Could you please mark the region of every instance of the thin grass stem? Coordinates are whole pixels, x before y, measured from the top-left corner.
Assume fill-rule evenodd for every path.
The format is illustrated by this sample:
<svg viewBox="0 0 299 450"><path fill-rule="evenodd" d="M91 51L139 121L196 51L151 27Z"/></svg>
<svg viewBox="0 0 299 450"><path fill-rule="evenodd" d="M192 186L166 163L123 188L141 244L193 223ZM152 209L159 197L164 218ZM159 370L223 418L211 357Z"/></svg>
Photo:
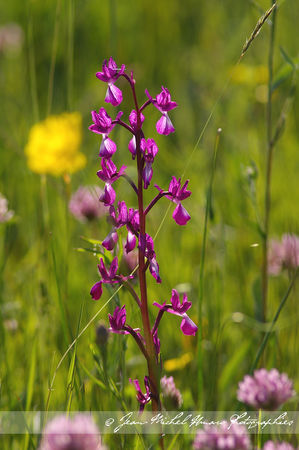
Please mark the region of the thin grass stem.
<svg viewBox="0 0 299 450"><path fill-rule="evenodd" d="M203 406L203 390L204 386L203 373L203 363L202 340L202 307L204 295L204 276L205 258L207 237L208 225L208 220L211 212L212 192L214 178L216 167L217 156L219 144L220 136L222 130L219 128L217 131L214 148L210 179L207 196L204 221L203 236L200 264L199 283L198 317L198 351L197 355L198 367L198 407L200 411Z"/></svg>
<svg viewBox="0 0 299 450"><path fill-rule="evenodd" d="M276 5L275 0L272 0L272 4L273 12L271 25L268 64L269 77L268 82L268 89L267 112L266 117L267 139L267 150L266 173L265 198L265 210L264 227L262 263L262 320L265 321L267 314L268 281L268 243L271 205L271 184L272 166L274 142L272 138L272 93L273 71L274 48L276 15Z"/></svg>

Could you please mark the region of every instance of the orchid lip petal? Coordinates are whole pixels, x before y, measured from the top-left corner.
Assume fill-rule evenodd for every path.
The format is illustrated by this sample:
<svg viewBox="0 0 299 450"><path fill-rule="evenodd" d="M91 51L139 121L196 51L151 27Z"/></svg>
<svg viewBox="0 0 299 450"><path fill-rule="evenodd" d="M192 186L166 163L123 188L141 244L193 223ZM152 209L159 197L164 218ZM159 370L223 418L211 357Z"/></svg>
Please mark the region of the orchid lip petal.
<svg viewBox="0 0 299 450"><path fill-rule="evenodd" d="M106 103L110 103L114 106L118 106L122 101L123 99L122 92L118 87L111 83L112 84L108 84L107 93L106 91L105 101Z"/></svg>
<svg viewBox="0 0 299 450"><path fill-rule="evenodd" d="M181 204L182 203L178 203L174 211L172 216L177 224L183 226L181 225L186 225L186 224L190 219L191 218L187 211Z"/></svg>

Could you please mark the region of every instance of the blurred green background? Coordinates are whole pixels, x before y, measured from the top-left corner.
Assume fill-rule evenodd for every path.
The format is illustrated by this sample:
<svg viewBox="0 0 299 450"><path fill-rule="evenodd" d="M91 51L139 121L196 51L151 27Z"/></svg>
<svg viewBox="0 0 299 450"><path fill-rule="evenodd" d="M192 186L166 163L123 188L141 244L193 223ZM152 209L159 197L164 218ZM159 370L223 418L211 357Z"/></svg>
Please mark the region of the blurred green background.
<svg viewBox="0 0 299 450"><path fill-rule="evenodd" d="M67 205L70 195L81 185L103 185L97 177L99 138L87 130L91 122L90 111L105 106L111 115L115 114L114 108L104 103L106 86L94 76L109 56L133 71L140 104L146 99L145 88L155 97L162 85L168 88L179 107L170 113L176 132L168 137L157 135L154 125L160 116L154 108L146 110L145 135L156 140L159 150L154 166L154 177L146 196L147 201L155 194L154 183L166 188L172 175L188 177L193 195L184 203L193 218L186 227L177 227L171 216L171 208L155 241L162 282L159 286L149 277L149 301L169 301L174 286L186 290L193 303L190 316L197 322L200 265L206 197L217 128L222 128L219 146L208 232L203 292L203 341L204 391L200 406L207 410L234 410L237 384L249 370L261 339L259 282L261 269L261 241L252 194L255 188L258 213L263 218L266 153L267 66L269 42L269 20L264 26L241 62L237 65L243 45L263 12L271 6L269 1L197 0L132 1L64 0L24 1L14 0L0 4L1 27L15 22L20 28L13 46L0 44L0 91L1 104L0 143L0 192L7 198L15 216L9 224L0 224L1 263L0 270L1 343L0 404L2 410L46 410L49 386L59 360L80 329L92 318L111 293L107 289L99 303L90 300L89 289L98 279L95 257L90 253L77 252L76 247L86 247L80 236L102 240L110 229L104 218L92 223L80 223L69 213ZM72 176L67 186L63 177L41 177L28 169L24 152L30 128L49 114L59 114L66 111L79 111L83 118L83 136L81 151L87 156L87 166ZM114 310L115 298L77 342L75 371L70 373L72 351L58 370L48 406L53 410L76 409L110 410L122 408L120 400L95 382L100 378L97 367L101 354L95 344L95 324L99 318L107 324L107 313ZM274 151L270 237L279 237L285 232L299 233L298 178L299 163L298 92L290 100L284 132ZM274 56L273 124L277 122L285 101L297 80L299 6L295 0L284 0L278 5ZM192 410L197 408L197 339L182 336L177 317L165 317L160 332L162 357L184 398L183 408ZM263 364L268 368L276 367L293 378L298 391L298 295L295 286L270 341ZM108 371L128 408L136 408L135 392L128 382L129 377L143 379L146 369L131 338L111 336L108 342ZM289 284L288 273L270 278L267 320L271 320ZM125 130L116 130L114 136L119 148L114 159L117 165L125 164L133 174L133 163L127 149L128 137ZM155 234L169 205L164 198L153 210L148 225L149 234ZM129 323L134 327L140 325L138 312L127 293L120 292L120 303L126 303ZM124 101L120 108L126 118L133 107L132 98L123 80L117 83L123 89ZM117 185L117 197L134 206L135 199L124 180ZM132 448L125 438L111 438L110 448ZM7 438L2 448L19 448L23 438ZM180 437L179 448L189 448L191 437ZM257 175L250 185L248 166L255 167ZM196 145L211 112L212 116L200 142ZM299 402L295 397L289 409L296 410ZM35 439L24 443L28 448L35 448ZM44 221L46 203L49 211L48 225ZM154 321L155 308L151 306L151 316Z"/></svg>

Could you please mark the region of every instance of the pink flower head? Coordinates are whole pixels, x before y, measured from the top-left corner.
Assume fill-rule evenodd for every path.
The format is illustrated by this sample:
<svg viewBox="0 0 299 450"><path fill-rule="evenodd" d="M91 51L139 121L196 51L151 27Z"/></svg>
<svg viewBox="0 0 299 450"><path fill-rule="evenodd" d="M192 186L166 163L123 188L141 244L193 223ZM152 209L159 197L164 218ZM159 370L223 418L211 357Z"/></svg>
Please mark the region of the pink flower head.
<svg viewBox="0 0 299 450"><path fill-rule="evenodd" d="M129 116L129 121L132 128L134 132L138 131L138 125L137 114L136 110L132 110ZM140 112L140 117L141 125L141 127L145 119L144 115L141 113Z"/></svg>
<svg viewBox="0 0 299 450"><path fill-rule="evenodd" d="M122 65L120 69L117 66L116 62L111 57L107 64L107 60L104 60L102 68L102 72L97 72L96 77L102 81L108 83L108 88L106 94L105 101L112 104L113 106L117 106L121 103L123 98L121 90L113 84L118 80L118 78L124 73L125 69L125 65Z"/></svg>
<svg viewBox="0 0 299 450"><path fill-rule="evenodd" d="M125 324L126 320L126 311L125 306L124 304L121 308L117 306L114 311L113 315L109 314L108 315L111 328L109 331L117 333L122 330Z"/></svg>
<svg viewBox="0 0 299 450"><path fill-rule="evenodd" d="M170 194L165 197L172 201L177 205L173 213L173 217L175 221L178 225L185 225L191 218L186 209L182 206L181 202L187 198L191 195L191 191L187 190L187 186L189 182L188 179L181 188L181 178L177 179L173 176L169 185L168 190ZM154 185L160 192L165 192L158 185Z"/></svg>
<svg viewBox="0 0 299 450"><path fill-rule="evenodd" d="M268 270L270 274L274 275L278 275L284 268L290 270L296 269L299 265L299 237L293 234L287 233L282 236L281 242L274 240L270 241L270 246L268 256Z"/></svg>
<svg viewBox="0 0 299 450"><path fill-rule="evenodd" d="M9 221L14 215L14 211L8 209L8 202L6 198L0 193L0 223L4 223Z"/></svg>
<svg viewBox="0 0 299 450"><path fill-rule="evenodd" d="M162 313L166 311L172 314L182 317L182 321L180 327L184 335L195 335L198 329L198 328L185 312L189 310L192 305L192 303L188 301L187 295L185 293L183 296L183 300L181 304L179 300L179 294L174 288L172 291L171 304L164 303L161 305L156 302L152 303L159 308Z"/></svg>
<svg viewBox="0 0 299 450"><path fill-rule="evenodd" d="M144 409L145 405L151 401L152 396L150 391L149 378L150 377L146 376L144 378L144 383L146 391L145 394L142 393L139 382L136 378L135 380L129 379L130 383L133 384L137 392L136 397L140 405L140 410L139 408L140 414Z"/></svg>
<svg viewBox="0 0 299 450"><path fill-rule="evenodd" d="M247 431L246 427L235 423L231 424L224 421L220 426L205 425L203 429L198 432L195 439L193 443L193 448L196 450L249 450L251 447L250 440Z"/></svg>
<svg viewBox="0 0 299 450"><path fill-rule="evenodd" d="M268 255L268 270L269 274L273 275L277 275L282 271L283 259L284 254L282 246L280 242L276 240L271 240Z"/></svg>
<svg viewBox="0 0 299 450"><path fill-rule="evenodd" d="M264 450L296 450L292 445L286 442L278 442L268 441L264 444L263 449Z"/></svg>
<svg viewBox="0 0 299 450"><path fill-rule="evenodd" d="M284 234L282 237L282 245L284 253L284 257L283 262L284 267L288 269L296 269L299 265L299 237L293 234Z"/></svg>
<svg viewBox="0 0 299 450"><path fill-rule="evenodd" d="M143 170L143 174L142 175L144 183L144 189L147 189L149 185L152 178L153 172L152 165L154 161L154 159L158 152L158 148L154 140L150 139L146 140L144 138L141 140L141 144L140 146L145 162L145 166Z"/></svg>
<svg viewBox="0 0 299 450"><path fill-rule="evenodd" d="M82 222L89 221L99 218L105 215L109 211L104 206L99 200L100 195L102 194L102 190L96 186L80 186L77 191L73 194L71 198L68 206L71 213L75 218Z"/></svg>
<svg viewBox="0 0 299 450"><path fill-rule="evenodd" d="M157 121L156 128L158 133L164 135L168 135L175 131L172 123L168 115L168 111L169 111L177 107L177 103L171 100L171 96L167 88L162 87L161 93L156 96L156 99L153 99L150 95L147 90L145 92L151 102L162 114L162 117Z"/></svg>
<svg viewBox="0 0 299 450"><path fill-rule="evenodd" d="M255 371L253 376L246 375L241 383L239 383L239 388L237 394L238 400L251 406L257 409L272 410L276 410L284 403L295 394L292 381L291 382L285 373L280 374L277 369L272 369L268 371L265 369L260 369Z"/></svg>
<svg viewBox="0 0 299 450"><path fill-rule="evenodd" d="M97 171L97 175L103 182L111 184L117 180L124 174L126 167L127 166L122 165L118 171L116 166L111 159L108 159L102 158L101 163L102 170Z"/></svg>
<svg viewBox="0 0 299 450"><path fill-rule="evenodd" d="M169 410L171 410L179 408L182 406L183 400L182 396L180 392L176 387L172 376L168 377L164 376L160 381L161 386L161 390L166 408Z"/></svg>
<svg viewBox="0 0 299 450"><path fill-rule="evenodd" d="M77 414L72 420L64 415L57 416L47 424L44 430L42 439L39 450L65 450L69 449L92 450L104 450L105 447L101 445L101 441L99 431L97 427L90 416L83 414Z"/></svg>

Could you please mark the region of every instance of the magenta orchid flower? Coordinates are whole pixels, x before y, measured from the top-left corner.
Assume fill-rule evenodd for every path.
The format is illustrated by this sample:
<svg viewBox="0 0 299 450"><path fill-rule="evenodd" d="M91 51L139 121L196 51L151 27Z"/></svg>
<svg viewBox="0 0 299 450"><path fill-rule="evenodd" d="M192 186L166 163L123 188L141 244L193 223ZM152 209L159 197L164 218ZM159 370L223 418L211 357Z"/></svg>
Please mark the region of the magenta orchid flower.
<svg viewBox="0 0 299 450"><path fill-rule="evenodd" d="M139 215L138 210L131 208L128 209L124 201L119 201L117 211L116 213L114 206L112 205L109 210L110 217L113 224L117 229L122 227L126 225L128 230L132 232L133 234L137 235L139 231Z"/></svg>
<svg viewBox="0 0 299 450"><path fill-rule="evenodd" d="M111 57L108 62L105 60L102 67L102 72L97 72L96 77L102 81L108 83L108 86L105 98L105 102L110 103L114 106L118 106L122 101L123 97L122 95L122 91L114 84L118 79L124 73L125 69L125 65L122 65L120 69L117 66L116 62Z"/></svg>
<svg viewBox="0 0 299 450"><path fill-rule="evenodd" d="M130 378L129 380L131 384L133 384L137 392L136 397L140 405L140 407L139 412L142 413L146 404L150 402L152 395L150 391L149 378L150 377L146 376L144 378L144 383L146 391L145 394L142 393L138 379L133 380Z"/></svg>
<svg viewBox="0 0 299 450"><path fill-rule="evenodd" d="M109 212L110 216L113 226L112 230L107 237L104 242L111 247L111 251L113 249L117 239L115 235L116 234L116 230L126 225L128 231L127 240L125 245L125 249L127 254L131 252L135 248L137 239L136 240L136 235L138 235L139 225L139 215L138 211L131 208L128 209L125 202L123 201L118 202L117 213L113 205L110 208ZM110 240L114 240L114 246L112 241Z"/></svg>
<svg viewBox="0 0 299 450"><path fill-rule="evenodd" d="M106 111L105 108L100 108L99 113L95 111L91 112L93 123L89 128L92 132L102 135L102 141L100 147L99 156L103 157L107 159L111 158L114 153L116 152L117 148L115 142L110 139L108 135L112 130L115 126L111 118ZM120 111L116 117L116 121L119 120L123 113Z"/></svg>
<svg viewBox="0 0 299 450"><path fill-rule="evenodd" d="M103 257L98 265L98 270L102 278L102 280L96 283L91 289L90 294L93 299L96 300L100 299L102 292L102 284L115 284L120 283L134 277L130 275L130 276L126 277L122 276L117 276L118 266L118 259L116 256L111 263L109 271L107 270L104 264Z"/></svg>
<svg viewBox="0 0 299 450"><path fill-rule="evenodd" d="M171 304L164 303L161 305L156 302L153 303L153 305L158 307L160 310L156 323L154 327L154 333L157 328L164 312L166 311L172 314L182 317L182 321L180 327L184 335L195 335L198 328L186 313L192 305L192 303L188 301L187 295L185 293L183 296L183 300L181 304L177 290L173 289L172 291Z"/></svg>
<svg viewBox="0 0 299 450"><path fill-rule="evenodd" d="M145 91L147 96L153 105L162 113L162 117L158 121L156 125L156 129L158 133L164 135L168 135L176 130L175 129L168 115L169 111L177 107L177 103L171 100L171 96L167 88L163 87L161 93L156 96L156 100L152 98L147 90Z"/></svg>
<svg viewBox="0 0 299 450"><path fill-rule="evenodd" d="M106 183L103 194L101 196L99 200L103 202L105 206L109 206L113 204L115 200L116 196L115 192L111 185L113 183L121 177L124 173L126 166L122 165L118 172L116 166L111 159L106 159L103 157L101 161L102 170L98 170L97 174L100 179Z"/></svg>
<svg viewBox="0 0 299 450"><path fill-rule="evenodd" d="M121 308L118 305L115 309L113 314L112 316L109 312L108 317L110 324L110 328L107 330L113 333L118 334L128 335L134 333L138 340L139 338L140 340L141 336L139 332L139 328L132 329L131 327L127 326L126 325L126 309L124 304Z"/></svg>
<svg viewBox="0 0 299 450"><path fill-rule="evenodd" d="M177 179L173 176L168 189L169 194L165 197L172 201L177 205L173 213L173 217L175 221L178 225L185 225L191 218L189 214L186 209L182 206L181 202L187 198L191 195L191 191L187 190L187 186L189 182L188 179L181 188L181 178ZM157 185L154 186L159 190L160 194L161 193L165 192Z"/></svg>
<svg viewBox="0 0 299 450"><path fill-rule="evenodd" d="M158 152L158 148L154 140L150 139L146 140L144 138L141 140L141 144L140 146L145 162L145 166L143 170L143 175L142 173L144 184L144 189L147 189L151 181L153 173L152 165L154 161L154 159Z"/></svg>
<svg viewBox="0 0 299 450"><path fill-rule="evenodd" d="M127 166L122 165L118 171L116 166L111 159L108 159L102 158L101 163L102 170L97 171L97 176L103 181L106 183L112 184L113 183L117 180L124 174L126 167Z"/></svg>
<svg viewBox="0 0 299 450"><path fill-rule="evenodd" d="M124 305L120 308L118 305L115 309L113 315L109 314L108 315L109 320L111 328L108 330L115 333L119 333L123 328L125 324L126 320L126 312L125 305Z"/></svg>

